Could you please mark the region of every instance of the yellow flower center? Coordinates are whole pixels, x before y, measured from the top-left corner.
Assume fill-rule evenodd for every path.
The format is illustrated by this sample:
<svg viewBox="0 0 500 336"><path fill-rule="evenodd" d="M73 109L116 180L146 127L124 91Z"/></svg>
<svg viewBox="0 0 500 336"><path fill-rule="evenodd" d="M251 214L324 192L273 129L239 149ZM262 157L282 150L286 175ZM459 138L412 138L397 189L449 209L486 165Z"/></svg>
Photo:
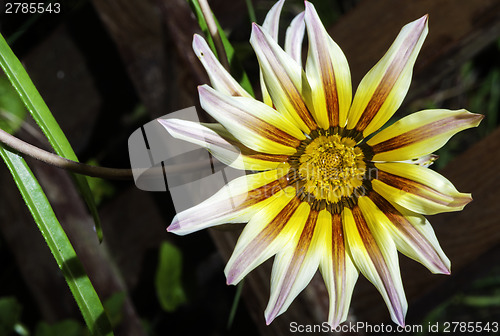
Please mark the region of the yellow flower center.
<svg viewBox="0 0 500 336"><path fill-rule="evenodd" d="M322 203L323 204L333 204L343 200L343 198L348 198L352 197L356 189L362 186L366 168L363 152L359 147L356 147L356 143L353 139L346 137L342 137L337 134L331 135L319 135L304 146L300 147L291 166L294 170L294 179L297 183L298 189L305 199L312 204Z"/></svg>

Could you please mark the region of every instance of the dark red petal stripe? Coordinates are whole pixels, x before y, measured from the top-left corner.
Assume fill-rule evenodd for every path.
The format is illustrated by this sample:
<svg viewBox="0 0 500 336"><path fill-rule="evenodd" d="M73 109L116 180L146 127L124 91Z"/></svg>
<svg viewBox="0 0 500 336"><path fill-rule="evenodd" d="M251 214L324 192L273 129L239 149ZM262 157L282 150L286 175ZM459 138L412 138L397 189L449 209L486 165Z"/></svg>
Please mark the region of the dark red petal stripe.
<svg viewBox="0 0 500 336"><path fill-rule="evenodd" d="M352 208L352 213L359 233L364 246L368 254L368 255L381 279L392 306L396 314L401 314L400 306L402 307L398 294L393 283L392 278L384 257L366 222L358 205ZM402 322L404 320L403 316L397 316L398 320Z"/></svg>
<svg viewBox="0 0 500 336"><path fill-rule="evenodd" d="M241 252L235 261L232 268L234 270L240 270L256 258L282 231L288 223L290 219L297 209L301 202L297 197L293 197L285 206L264 228L248 245L242 253ZM234 276L234 274L228 274L228 283L231 283Z"/></svg>
<svg viewBox="0 0 500 336"><path fill-rule="evenodd" d="M339 281L342 289L336 294L335 300L342 302L341 304L338 304L335 306L340 307L344 306L345 299L346 275L346 253L342 220L341 219L341 214L335 212L332 216L332 239L333 257L332 261L333 265L335 286L338 288ZM334 314L341 314L341 312L337 312ZM332 288L332 290L336 291L336 288Z"/></svg>
<svg viewBox="0 0 500 336"><path fill-rule="evenodd" d="M390 203L384 198L376 192L371 192L368 196L387 217L396 228L405 237L407 241L410 241L417 246L418 250L423 254L427 260L432 260L435 267L445 274L450 272L443 263L440 257L435 250L430 242Z"/></svg>
<svg viewBox="0 0 500 336"><path fill-rule="evenodd" d="M322 82L326 103L327 111L328 113L329 125L334 127L339 125L339 105L337 88L335 80L335 75L332 62L331 63L330 53L326 45L317 39L314 42L318 51L318 59L320 66L320 70L324 73L320 74ZM324 32L318 32L315 34L320 34Z"/></svg>
<svg viewBox="0 0 500 336"><path fill-rule="evenodd" d="M378 170L378 180L401 191L407 192L436 203L444 205L452 205L456 207L463 206L469 203L471 199L469 196L459 197L454 197L445 194L436 189L416 181L412 180L386 172L382 170ZM432 194L436 195L438 197L432 197ZM449 198L449 201L445 200Z"/></svg>
<svg viewBox="0 0 500 336"><path fill-rule="evenodd" d="M280 292L273 310L270 314L271 317L277 314L283 305L296 279L311 244L318 217L318 211L314 210L311 210L307 219L303 230L300 236L297 246L295 247L294 254L288 267L284 279L283 283L281 286Z"/></svg>
<svg viewBox="0 0 500 336"><path fill-rule="evenodd" d="M472 114L462 114L458 115L453 115L443 119L435 121L413 129L407 132L401 134L372 146L374 154L396 150L433 137L439 136L439 135L462 127L466 125L470 125L471 121L483 117L482 115Z"/></svg>
<svg viewBox="0 0 500 336"><path fill-rule="evenodd" d="M393 59L392 63L388 66L387 70L379 84L375 90L371 99L359 119L355 128L357 131L362 132L367 127L383 105L407 64L422 32L425 28L427 20L423 20L418 30L414 29L411 34L407 36L402 45L407 47L402 54L403 49L398 50L398 55Z"/></svg>
<svg viewBox="0 0 500 336"><path fill-rule="evenodd" d="M293 108L309 129L313 130L317 128L317 126L310 112L306 106L301 94L284 69L278 57L272 52L266 52L266 58L269 63L271 68L274 69L278 82L281 87L282 91L286 96L287 101L291 104ZM254 35L260 45L269 45L260 28L254 23ZM273 101L277 97L272 97ZM272 95L271 89L269 92ZM271 51L270 47L267 48Z"/></svg>
<svg viewBox="0 0 500 336"><path fill-rule="evenodd" d="M200 86L199 91L204 90L204 94L203 99L213 105L217 105L224 110L227 115L230 115L232 120L237 122L256 133L274 142L291 147L297 147L301 141L278 128L270 124L264 120L256 116L250 114L243 109L242 110L234 100L230 105L228 102L222 100L209 90ZM239 109L238 113L232 109ZM223 107L227 105L227 109Z"/></svg>

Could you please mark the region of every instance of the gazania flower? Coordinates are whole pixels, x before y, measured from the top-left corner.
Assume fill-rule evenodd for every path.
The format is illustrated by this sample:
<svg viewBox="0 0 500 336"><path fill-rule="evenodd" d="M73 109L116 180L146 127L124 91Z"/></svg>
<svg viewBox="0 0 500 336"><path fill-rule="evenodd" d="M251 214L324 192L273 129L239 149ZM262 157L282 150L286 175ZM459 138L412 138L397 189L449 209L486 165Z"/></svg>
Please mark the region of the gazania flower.
<svg viewBox="0 0 500 336"><path fill-rule="evenodd" d="M279 15L284 1L280 1L269 12L262 27L253 23L251 41L260 65L263 102L253 99L221 66L201 36L194 36L193 47L209 75L212 86L199 86L200 104L219 124L201 124L173 119L161 121L171 135L204 146L219 160L236 168L248 171L246 176L235 179L201 204L177 214L168 230L181 235L220 224L248 222L225 269L228 284L236 284L258 265L274 255L270 299L264 315L268 324L286 309L309 282L319 267L329 293L330 301L329 323L335 326L346 319L354 286L360 272L376 286L388 306L392 320L403 326L407 305L399 270L397 250L426 266L433 273L450 274L450 262L441 249L432 228L423 215L460 210L472 200L470 194L459 193L446 178L426 167L435 158L431 153L442 146L457 132L478 125L483 116L464 111L427 110L414 113L379 131L397 110L409 88L414 62L428 32L427 15L404 26L389 50L362 80L353 98L348 63L340 48L328 35L311 3L305 2L305 11L295 18L287 30L284 51L277 43ZM302 69L301 51L305 29L309 40L307 59Z"/></svg>

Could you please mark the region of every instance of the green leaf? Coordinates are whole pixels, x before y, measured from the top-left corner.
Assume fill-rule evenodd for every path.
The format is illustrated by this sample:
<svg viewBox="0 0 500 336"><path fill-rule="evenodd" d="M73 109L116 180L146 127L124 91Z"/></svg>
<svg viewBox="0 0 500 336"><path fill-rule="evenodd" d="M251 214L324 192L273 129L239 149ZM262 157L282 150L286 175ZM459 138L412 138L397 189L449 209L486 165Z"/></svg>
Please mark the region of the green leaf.
<svg viewBox="0 0 500 336"><path fill-rule="evenodd" d="M110 323L99 298L68 238L56 217L40 185L22 157L0 146L0 155L7 165L21 194L58 265L81 311L83 317L89 329L93 335L112 335Z"/></svg>
<svg viewBox="0 0 500 336"><path fill-rule="evenodd" d="M20 304L15 297L5 297L0 299L0 335L8 335L12 334L15 326L19 321L22 309Z"/></svg>
<svg viewBox="0 0 500 336"><path fill-rule="evenodd" d="M239 305L241 294L243 288L244 280L243 280L238 283L235 296L232 305L228 319L227 328L227 330L230 330L232 325L233 324L237 309Z"/></svg>
<svg viewBox="0 0 500 336"><path fill-rule="evenodd" d="M115 189L114 185L107 180L101 178L93 177L88 176L87 179L90 189L92 193L95 204L100 205L104 200L108 199L115 194ZM97 166L100 164L95 160L89 160L86 164Z"/></svg>
<svg viewBox="0 0 500 336"><path fill-rule="evenodd" d="M182 284L182 256L180 251L177 247L167 242L163 242L160 248L159 255L159 261L155 281L157 297L163 309L168 312L172 312L176 310L178 306L186 302L186 296Z"/></svg>
<svg viewBox="0 0 500 336"><path fill-rule="evenodd" d="M123 319L123 306L125 301L126 295L124 291L115 293L104 301L104 307L111 322L111 325L114 327L119 325Z"/></svg>
<svg viewBox="0 0 500 336"><path fill-rule="evenodd" d="M6 76L1 75L0 78L0 128L11 134L19 129L24 121L27 114L27 111L24 104Z"/></svg>
<svg viewBox="0 0 500 336"><path fill-rule="evenodd" d="M32 116L48 139L57 154L73 161L78 161L77 157L63 132L39 93L35 87L25 69L12 51L2 35L0 33L0 65L19 95ZM102 231L98 214L86 177L82 175L73 175L76 183L94 219L97 234L100 241L102 241Z"/></svg>
<svg viewBox="0 0 500 336"><path fill-rule="evenodd" d="M249 79L241 64L237 58L233 47L229 41L226 34L217 20L214 15L214 19L228 59L231 74L248 93L254 96L254 92ZM213 40L208 28L207 23L200 6L198 0L188 0L189 3L197 19L199 25L205 36L210 47L216 56L219 57Z"/></svg>
<svg viewBox="0 0 500 336"><path fill-rule="evenodd" d="M249 18L251 23L253 22L257 22L256 16L254 8L252 1L253 0L245 0L246 2Z"/></svg>
<svg viewBox="0 0 500 336"><path fill-rule="evenodd" d="M500 297L499 295L495 296L487 296L472 295L468 296L466 296L463 300L464 304L471 306L484 308L482 307L500 306Z"/></svg>
<svg viewBox="0 0 500 336"><path fill-rule="evenodd" d="M45 322L41 322L36 326L35 336L81 336L85 335L84 331L81 325L77 321L68 319L53 324L49 324Z"/></svg>

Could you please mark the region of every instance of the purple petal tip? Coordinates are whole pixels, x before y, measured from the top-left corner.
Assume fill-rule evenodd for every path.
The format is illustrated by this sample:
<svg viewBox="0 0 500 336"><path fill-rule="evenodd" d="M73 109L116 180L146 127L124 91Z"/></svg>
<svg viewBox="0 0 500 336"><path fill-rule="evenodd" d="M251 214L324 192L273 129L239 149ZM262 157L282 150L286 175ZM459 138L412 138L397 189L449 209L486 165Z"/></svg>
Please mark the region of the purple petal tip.
<svg viewBox="0 0 500 336"><path fill-rule="evenodd" d="M401 326L401 327L405 327L405 319L402 313L402 311L396 311L396 314L397 324Z"/></svg>
<svg viewBox="0 0 500 336"><path fill-rule="evenodd" d="M273 321L275 317L276 316L265 316L266 325L270 325Z"/></svg>
<svg viewBox="0 0 500 336"><path fill-rule="evenodd" d="M157 120L162 126L167 127L168 127L168 121L165 119L158 118Z"/></svg>
<svg viewBox="0 0 500 336"><path fill-rule="evenodd" d="M166 232L170 232L175 233L176 230L180 229L180 226L178 222L174 222L169 226L168 226L166 230L168 231Z"/></svg>

